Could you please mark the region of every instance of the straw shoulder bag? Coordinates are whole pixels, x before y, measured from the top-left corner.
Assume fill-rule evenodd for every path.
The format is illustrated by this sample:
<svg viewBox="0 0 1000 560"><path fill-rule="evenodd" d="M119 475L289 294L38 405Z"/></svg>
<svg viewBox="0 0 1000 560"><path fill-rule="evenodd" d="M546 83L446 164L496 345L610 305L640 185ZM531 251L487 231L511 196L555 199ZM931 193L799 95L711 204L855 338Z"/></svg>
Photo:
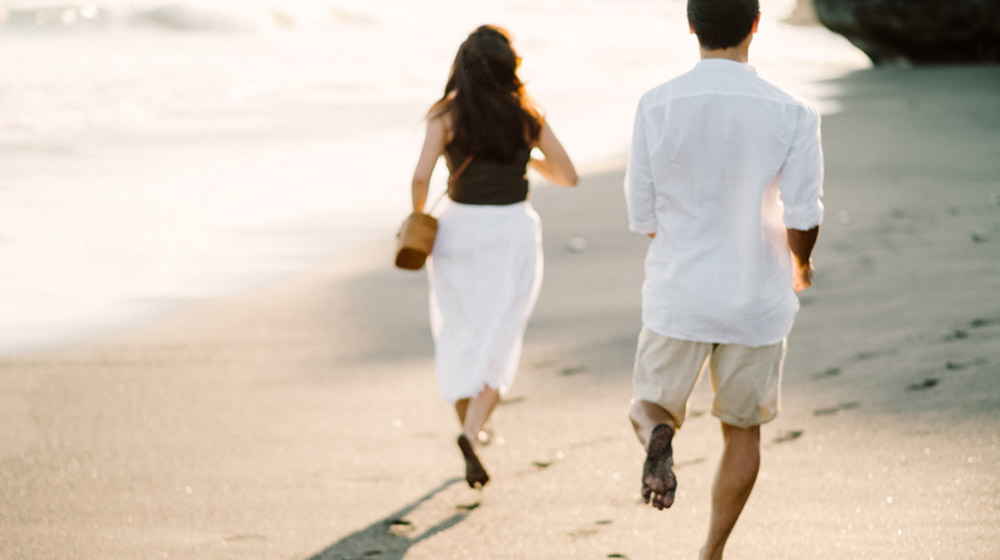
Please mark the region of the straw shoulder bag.
<svg viewBox="0 0 1000 560"><path fill-rule="evenodd" d="M437 219L430 214L447 193L447 190L440 195L427 213L419 212L413 212L404 220L397 234L397 246L395 260L395 265L399 268L406 270L420 270L433 249L438 226ZM449 176L449 188L455 183L474 157L470 154L459 168Z"/></svg>

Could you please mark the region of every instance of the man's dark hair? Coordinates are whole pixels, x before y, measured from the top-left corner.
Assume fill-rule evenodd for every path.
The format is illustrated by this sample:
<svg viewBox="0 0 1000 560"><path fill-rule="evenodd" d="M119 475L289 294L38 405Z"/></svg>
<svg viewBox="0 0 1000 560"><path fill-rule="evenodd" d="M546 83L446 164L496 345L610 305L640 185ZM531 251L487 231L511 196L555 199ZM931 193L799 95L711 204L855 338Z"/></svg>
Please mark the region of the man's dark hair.
<svg viewBox="0 0 1000 560"><path fill-rule="evenodd" d="M759 0L688 0L687 7L688 19L695 32L702 47L709 49L722 49L736 46L750 34L755 19L759 12Z"/></svg>

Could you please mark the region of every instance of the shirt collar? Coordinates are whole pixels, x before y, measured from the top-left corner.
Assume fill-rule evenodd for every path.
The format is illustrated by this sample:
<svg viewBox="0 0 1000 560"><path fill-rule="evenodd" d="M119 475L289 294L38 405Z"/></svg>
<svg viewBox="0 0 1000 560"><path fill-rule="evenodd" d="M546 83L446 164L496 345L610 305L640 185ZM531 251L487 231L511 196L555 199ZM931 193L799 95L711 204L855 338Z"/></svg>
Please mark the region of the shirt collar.
<svg viewBox="0 0 1000 560"><path fill-rule="evenodd" d="M752 66L748 64L720 58L709 58L705 59L700 59L695 68L716 68L723 69L742 70L753 74L757 73L756 69Z"/></svg>

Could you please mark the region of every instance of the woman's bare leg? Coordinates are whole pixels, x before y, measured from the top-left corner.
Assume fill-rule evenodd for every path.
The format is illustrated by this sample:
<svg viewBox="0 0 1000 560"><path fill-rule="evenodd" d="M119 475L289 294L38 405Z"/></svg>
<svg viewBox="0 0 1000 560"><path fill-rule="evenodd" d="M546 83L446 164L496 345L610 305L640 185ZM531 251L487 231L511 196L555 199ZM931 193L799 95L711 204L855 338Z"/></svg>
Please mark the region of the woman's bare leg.
<svg viewBox="0 0 1000 560"><path fill-rule="evenodd" d="M459 420L459 424L464 427L466 415L469 403L471 399L461 399L455 402L455 406L456 412ZM484 446L491 443L494 435L493 431L488 422L487 422L478 434L478 441Z"/></svg>
<svg viewBox="0 0 1000 560"><path fill-rule="evenodd" d="M478 441L479 434L485 424L489 418L500 399L499 390L487 387L472 399L467 401L465 413L460 415L463 427L463 432L469 440L474 442Z"/></svg>
<svg viewBox="0 0 1000 560"><path fill-rule="evenodd" d="M465 399L461 399L455 402L455 407L456 411L459 421L460 425L464 425L468 406L469 406L470 399L466 398Z"/></svg>
<svg viewBox="0 0 1000 560"><path fill-rule="evenodd" d="M498 390L487 387L474 398L456 402L456 410L462 423L463 432L458 439L458 443L466 463L466 479L469 486L473 488L485 486L489 480L489 476L478 457L476 449L479 445L479 434L500 399Z"/></svg>

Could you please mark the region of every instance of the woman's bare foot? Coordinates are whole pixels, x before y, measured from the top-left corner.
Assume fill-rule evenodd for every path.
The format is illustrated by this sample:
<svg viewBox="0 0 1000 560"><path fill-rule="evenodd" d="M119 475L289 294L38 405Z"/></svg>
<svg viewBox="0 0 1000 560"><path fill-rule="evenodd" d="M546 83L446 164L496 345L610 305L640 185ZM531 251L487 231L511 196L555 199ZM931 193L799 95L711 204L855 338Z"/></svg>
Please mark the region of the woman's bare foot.
<svg viewBox="0 0 1000 560"><path fill-rule="evenodd" d="M672 439L675 433L673 428L667 424L658 424L652 431L647 449L647 456L644 464L641 493L645 502L650 503L659 510L671 507L673 502L677 484L675 475L672 470L673 463L672 456Z"/></svg>
<svg viewBox="0 0 1000 560"><path fill-rule="evenodd" d="M458 437L458 444L461 450L466 463L466 480L470 488L484 487L489 481L489 476L480 461L469 439L463 434Z"/></svg>
<svg viewBox="0 0 1000 560"><path fill-rule="evenodd" d="M492 427L486 424L478 433L478 440L481 446L486 446L490 444L494 439L494 431Z"/></svg>

